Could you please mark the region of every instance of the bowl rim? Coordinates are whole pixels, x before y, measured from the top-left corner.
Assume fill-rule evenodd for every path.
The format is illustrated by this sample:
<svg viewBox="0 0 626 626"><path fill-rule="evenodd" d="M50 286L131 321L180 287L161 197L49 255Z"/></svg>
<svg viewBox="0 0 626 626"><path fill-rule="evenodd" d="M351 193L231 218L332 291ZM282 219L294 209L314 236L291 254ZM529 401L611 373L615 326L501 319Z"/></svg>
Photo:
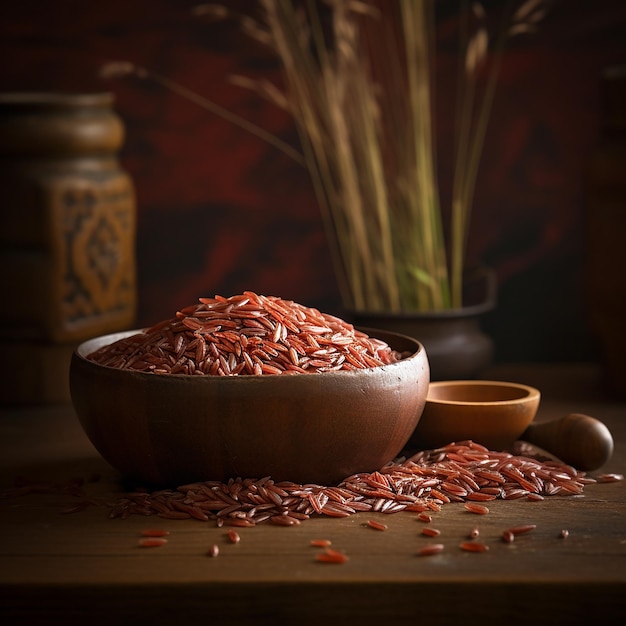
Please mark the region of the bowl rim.
<svg viewBox="0 0 626 626"><path fill-rule="evenodd" d="M433 404L453 406L505 406L531 402L540 399L541 394L538 388L525 384L516 382L489 380L451 380L447 381L434 381L430 382L425 404ZM518 397L501 400L466 400L456 399L434 398L430 395L431 391L448 388L459 387L459 386L484 387L494 387L507 388L518 391L523 394Z"/></svg>
<svg viewBox="0 0 626 626"><path fill-rule="evenodd" d="M299 379L304 377L296 374L290 375L269 375L265 374L257 375L251 374L231 376L222 376L182 374L155 374L150 372L107 366L87 358L88 354L98 348L112 343L120 339L134 335L147 329L147 327L133 329L100 335L83 341L74 348L73 357L90 366L122 374L131 374L135 377L144 378L148 380L179 380L183 381L196 380L218 380L222 382L229 380L250 380L248 381ZM358 369L321 372L326 379L333 376L353 376L401 367L420 356L428 356L422 343L413 337L384 329L377 329L354 326L359 330L367 333L370 337L378 339L376 333L408 341L415 349L409 355L395 362L378 366ZM309 375L303 378L311 378Z"/></svg>

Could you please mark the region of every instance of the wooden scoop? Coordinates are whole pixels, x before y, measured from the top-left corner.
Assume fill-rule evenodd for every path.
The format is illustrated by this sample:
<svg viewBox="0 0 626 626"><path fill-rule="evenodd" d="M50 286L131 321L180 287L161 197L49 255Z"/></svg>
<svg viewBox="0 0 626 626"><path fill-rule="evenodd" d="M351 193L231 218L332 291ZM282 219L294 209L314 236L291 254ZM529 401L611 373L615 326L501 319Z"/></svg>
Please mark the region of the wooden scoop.
<svg viewBox="0 0 626 626"><path fill-rule="evenodd" d="M607 427L600 421L590 416L574 413L553 421L545 422L533 422L540 402L540 392L535 388L518 383L473 380L469 381L441 381L430 383L424 411L408 444L421 449L437 448L454 441L472 440L495 450L509 449L514 442L521 439L540 448L564 462L584 471L597 469L609 460L613 451L613 439Z"/></svg>
<svg viewBox="0 0 626 626"><path fill-rule="evenodd" d="M604 423L590 416L578 413L573 413L552 421L531 423L519 438L548 452L564 462L584 471L594 470L602 466L610 459L613 452L614 444L611 433Z"/></svg>

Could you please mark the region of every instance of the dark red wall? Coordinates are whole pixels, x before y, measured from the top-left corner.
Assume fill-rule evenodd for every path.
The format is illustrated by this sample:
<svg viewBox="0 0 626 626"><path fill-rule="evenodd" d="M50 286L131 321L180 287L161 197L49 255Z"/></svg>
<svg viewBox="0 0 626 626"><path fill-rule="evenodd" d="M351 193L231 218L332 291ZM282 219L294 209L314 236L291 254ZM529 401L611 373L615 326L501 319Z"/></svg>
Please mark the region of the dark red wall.
<svg viewBox="0 0 626 626"><path fill-rule="evenodd" d="M288 140L296 141L289 117L251 93L229 85L228 76L233 73L275 78L277 63L238 32L234 25L216 25L190 15L191 0L110 0L106 2L26 0L4 4L0 10L0 88L4 91L26 90L113 91L128 133L121 160L135 180L138 196L138 258L140 307L138 325L161 320L202 295L230 295L246 289L293 299L341 315L342 310L320 218L307 173L277 151L239 129L155 85L130 79L104 82L97 76L100 65L111 60L128 60L168 76ZM486 321L486 329L496 338L498 360L566 360L593 357L595 346L586 324L583 279L585 252L583 225L585 164L598 137L599 77L604 66L626 62L626 4L620 0L557 0L537 36L516 41L506 56L479 178L469 256L496 269L499 283L499 304ZM442 191L445 200L451 173L451 70L456 60L448 50L454 18L454 0L440 0L442 51L439 61L438 126ZM238 1L227 4L252 9L254 3Z"/></svg>

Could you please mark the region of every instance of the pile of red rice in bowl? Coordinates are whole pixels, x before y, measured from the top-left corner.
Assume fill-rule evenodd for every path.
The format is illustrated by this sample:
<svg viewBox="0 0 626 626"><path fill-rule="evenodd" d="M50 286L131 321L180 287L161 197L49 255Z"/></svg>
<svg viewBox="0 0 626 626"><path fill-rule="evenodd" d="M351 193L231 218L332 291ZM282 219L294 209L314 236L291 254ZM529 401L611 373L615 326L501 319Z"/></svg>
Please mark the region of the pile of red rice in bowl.
<svg viewBox="0 0 626 626"><path fill-rule="evenodd" d="M383 341L372 337L339 318L292 301L246 291L242 294L229 297L200 298L198 304L188 306L177 312L174 318L162 321L152 327L104 346L88 355L90 360L105 366L157 374L204 375L254 375L303 374L360 369L390 364L405 356L393 350Z"/></svg>
<svg viewBox="0 0 626 626"><path fill-rule="evenodd" d="M207 478L224 480L236 475L272 475L276 480L333 481L353 472L372 470L394 458L408 441L421 415L429 382L427 353L416 339L389 332L360 329L337 317L289 300L247 292L236 296L204 298L147 329L91 339L77 348L69 371L73 405L87 435L104 458L124 475L156 485L170 485Z"/></svg>

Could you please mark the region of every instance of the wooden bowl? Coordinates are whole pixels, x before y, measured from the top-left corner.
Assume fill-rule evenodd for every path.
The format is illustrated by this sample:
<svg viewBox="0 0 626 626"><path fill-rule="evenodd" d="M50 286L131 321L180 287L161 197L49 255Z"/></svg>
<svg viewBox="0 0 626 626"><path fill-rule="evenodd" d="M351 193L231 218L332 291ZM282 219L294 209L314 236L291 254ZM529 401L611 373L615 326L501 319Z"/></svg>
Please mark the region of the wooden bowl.
<svg viewBox="0 0 626 626"><path fill-rule="evenodd" d="M540 403L540 391L534 388L520 383L478 380L456 380L434 382L430 384L424 410L415 431L410 439L410 445L422 449L436 448L455 441L472 440L494 450L504 449L509 446L521 436L534 419Z"/></svg>
<svg viewBox="0 0 626 626"><path fill-rule="evenodd" d="M176 485L198 481L271 476L275 479L306 483L333 484L356 472L373 471L393 459L403 448L414 431L422 413L429 384L429 368L425 350L418 341L395 333L364 329L370 336L382 339L399 352L407 352L411 355L393 364L359 370L290 375L219 376L162 375L110 368L84 358L98 348L137 331L104 336L83 342L73 354L70 369L70 390L75 410L88 437L102 456L125 476L153 485Z"/></svg>

